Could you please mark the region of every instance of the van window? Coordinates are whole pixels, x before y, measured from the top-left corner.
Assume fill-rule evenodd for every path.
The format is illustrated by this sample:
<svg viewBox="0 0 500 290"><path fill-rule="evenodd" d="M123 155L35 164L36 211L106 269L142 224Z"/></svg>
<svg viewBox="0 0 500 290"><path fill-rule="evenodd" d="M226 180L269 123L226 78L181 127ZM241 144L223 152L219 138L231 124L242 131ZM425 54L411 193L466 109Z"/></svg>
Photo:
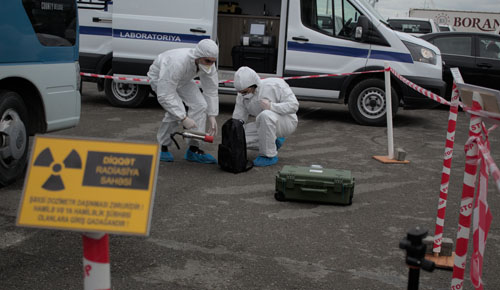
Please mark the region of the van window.
<svg viewBox="0 0 500 290"><path fill-rule="evenodd" d="M331 0L301 0L301 18L302 22L305 26L328 35L333 36L334 27Z"/></svg>
<svg viewBox="0 0 500 290"><path fill-rule="evenodd" d="M337 18L341 19L342 25L337 35L338 36L346 37L354 39L354 31L358 18L361 14L351 3L345 0L340 1L334 1L335 5L334 13Z"/></svg>
<svg viewBox="0 0 500 290"><path fill-rule="evenodd" d="M443 37L430 41L439 48L442 54L451 54L468 56L472 56L472 38L467 36L455 36L451 37Z"/></svg>
<svg viewBox="0 0 500 290"><path fill-rule="evenodd" d="M23 0L22 3L40 43L45 46L71 46L75 45L76 39L76 27L77 15L75 5L75 1L71 0L47 0L43 1L37 0Z"/></svg>
<svg viewBox="0 0 500 290"><path fill-rule="evenodd" d="M354 39L353 31L358 18L362 14L346 0L339 1L331 0L301 0L301 18L302 22L305 26L330 36L337 36L350 38Z"/></svg>

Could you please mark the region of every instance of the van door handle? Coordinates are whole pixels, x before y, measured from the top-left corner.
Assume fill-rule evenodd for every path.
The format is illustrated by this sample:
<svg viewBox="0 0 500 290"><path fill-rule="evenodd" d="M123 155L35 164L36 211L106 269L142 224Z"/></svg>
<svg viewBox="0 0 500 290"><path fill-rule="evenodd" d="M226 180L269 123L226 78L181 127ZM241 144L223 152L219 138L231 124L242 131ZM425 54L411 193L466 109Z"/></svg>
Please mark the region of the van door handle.
<svg viewBox="0 0 500 290"><path fill-rule="evenodd" d="M191 28L190 30L191 32L200 33L206 33L206 30L205 30L201 28Z"/></svg>
<svg viewBox="0 0 500 290"><path fill-rule="evenodd" d="M477 65L478 67L487 68L491 68L492 66L491 64L487 63L478 63Z"/></svg>
<svg viewBox="0 0 500 290"><path fill-rule="evenodd" d="M93 17L92 20L93 22L97 22L110 23L113 21L110 19L105 18Z"/></svg>
<svg viewBox="0 0 500 290"><path fill-rule="evenodd" d="M302 41L307 42L310 40L304 37L292 37L292 40L298 41Z"/></svg>

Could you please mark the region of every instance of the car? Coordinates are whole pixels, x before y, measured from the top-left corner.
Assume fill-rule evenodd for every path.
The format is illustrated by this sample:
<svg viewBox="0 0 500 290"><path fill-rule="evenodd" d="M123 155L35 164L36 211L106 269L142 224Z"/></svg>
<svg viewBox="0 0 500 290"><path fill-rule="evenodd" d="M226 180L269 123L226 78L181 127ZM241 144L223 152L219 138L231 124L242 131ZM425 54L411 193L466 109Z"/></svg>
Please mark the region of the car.
<svg viewBox="0 0 500 290"><path fill-rule="evenodd" d="M449 68L458 67L465 83L477 85L498 90L500 90L500 35L496 35L491 33L469 32L440 32L438 33L426 34L419 37L425 40L436 46L440 49L443 61L443 79L447 84L445 96L450 100L453 78Z"/></svg>
<svg viewBox="0 0 500 290"><path fill-rule="evenodd" d="M405 17L400 18L389 18L387 21L392 29L395 30L411 34L411 35L418 36L425 34L438 32L440 31L439 27L433 19L423 18Z"/></svg>
<svg viewBox="0 0 500 290"><path fill-rule="evenodd" d="M439 30L443 32L448 31L456 31L454 27L450 25L449 25L439 24L441 25L437 25L439 26Z"/></svg>

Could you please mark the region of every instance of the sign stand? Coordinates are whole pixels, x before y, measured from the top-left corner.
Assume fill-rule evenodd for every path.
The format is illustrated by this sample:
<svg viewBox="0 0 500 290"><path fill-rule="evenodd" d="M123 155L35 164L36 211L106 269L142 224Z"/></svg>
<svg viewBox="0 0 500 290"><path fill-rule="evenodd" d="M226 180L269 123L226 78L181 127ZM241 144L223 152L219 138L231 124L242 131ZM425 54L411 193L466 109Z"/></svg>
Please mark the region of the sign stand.
<svg viewBox="0 0 500 290"><path fill-rule="evenodd" d="M84 290L108 290L111 288L110 275L109 252L109 235L102 233L86 233L82 235L83 243L83 260L84 282Z"/></svg>
<svg viewBox="0 0 500 290"><path fill-rule="evenodd" d="M158 143L147 143L95 140L49 136L35 136L19 209L16 224L20 226L61 230L74 230L82 232L84 290L110 290L109 233L118 234L148 236L150 227L159 161L159 153L160 147Z"/></svg>
<svg viewBox="0 0 500 290"><path fill-rule="evenodd" d="M390 84L391 73L389 69L390 68L389 64L385 61L384 79L385 77L385 87L386 109L387 124L388 144L388 156L373 156L373 158L385 164L407 164L410 162L407 160L400 160L394 159L394 151L393 134L392 113L392 109L391 82Z"/></svg>

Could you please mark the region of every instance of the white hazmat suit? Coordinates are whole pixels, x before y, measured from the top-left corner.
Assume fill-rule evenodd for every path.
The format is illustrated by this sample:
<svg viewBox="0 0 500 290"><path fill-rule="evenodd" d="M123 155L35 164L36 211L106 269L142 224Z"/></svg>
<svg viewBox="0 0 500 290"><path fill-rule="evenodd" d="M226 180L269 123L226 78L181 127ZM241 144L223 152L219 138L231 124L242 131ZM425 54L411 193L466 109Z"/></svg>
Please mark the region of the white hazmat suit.
<svg viewBox="0 0 500 290"><path fill-rule="evenodd" d="M276 78L269 78L261 80L255 71L247 67L241 67L235 74L234 81L234 85L237 91L243 90L253 85L257 86L255 92L251 94L242 95L240 92L237 96L232 118L241 120L245 122L244 126L247 144L247 148L252 149L259 149L259 156L272 157L277 156L277 150L275 142L277 137L286 137L292 134L295 130L298 123L297 113L299 104L294 94L288 85L284 80ZM266 99L270 102L270 109L262 109L261 101ZM246 123L249 116L256 116L256 122Z"/></svg>
<svg viewBox="0 0 500 290"><path fill-rule="evenodd" d="M159 129L157 135L158 142L164 146L169 146L172 141L170 135L176 132L180 122L188 117L196 122L196 131L205 132L207 116L211 116L214 123L218 112L219 103L218 94L218 74L214 65L205 68L196 66L195 60L203 57L218 58L218 47L211 39L204 39L198 43L194 49L187 48L175 49L164 52L158 56L150 67L148 75L152 89L156 92L158 101L166 112ZM191 138L188 142L189 145L199 147L200 141ZM201 93L194 80L195 76L199 76L203 93ZM187 115L183 101L189 109Z"/></svg>

